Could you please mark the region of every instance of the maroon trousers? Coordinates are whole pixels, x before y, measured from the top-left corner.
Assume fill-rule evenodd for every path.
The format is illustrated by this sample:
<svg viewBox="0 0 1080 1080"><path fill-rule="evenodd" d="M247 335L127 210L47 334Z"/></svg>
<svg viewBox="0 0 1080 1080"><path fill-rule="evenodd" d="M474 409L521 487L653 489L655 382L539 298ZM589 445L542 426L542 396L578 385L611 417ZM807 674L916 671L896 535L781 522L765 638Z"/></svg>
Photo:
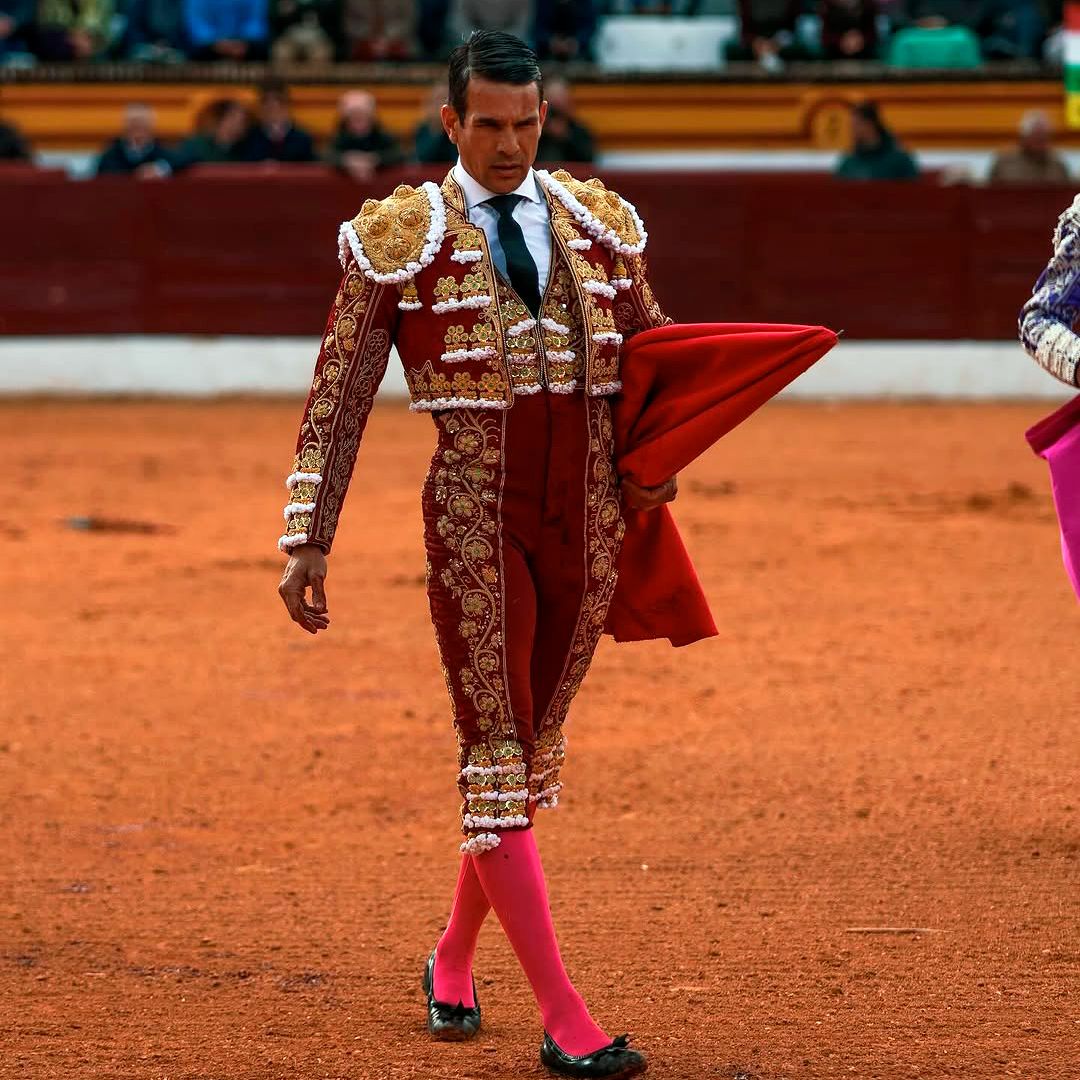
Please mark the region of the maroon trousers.
<svg viewBox="0 0 1080 1080"><path fill-rule="evenodd" d="M464 851L476 853L498 845L500 830L528 826L537 806L554 806L562 784L559 777L564 757L563 724L570 704L587 671L604 623L616 580L616 558L624 530L616 478L612 464L613 434L609 401L577 393L520 395L509 410L457 409L434 414L439 441L423 491L429 601L458 736Z"/></svg>

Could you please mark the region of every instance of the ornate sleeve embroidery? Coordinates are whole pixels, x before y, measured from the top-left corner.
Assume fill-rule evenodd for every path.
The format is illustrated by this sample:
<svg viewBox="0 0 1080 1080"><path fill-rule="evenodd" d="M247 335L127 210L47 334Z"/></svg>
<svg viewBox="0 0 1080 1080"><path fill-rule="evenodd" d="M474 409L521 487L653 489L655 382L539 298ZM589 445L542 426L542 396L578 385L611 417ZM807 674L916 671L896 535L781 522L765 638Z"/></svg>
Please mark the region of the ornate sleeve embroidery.
<svg viewBox="0 0 1080 1080"><path fill-rule="evenodd" d="M1054 254L1035 286L1032 297L1021 310L1019 322L1020 340L1030 355L1051 374L1069 385L1077 385L1080 374L1080 338L1072 329L1080 309L1080 196L1077 201L1060 216L1054 238Z"/></svg>
<svg viewBox="0 0 1080 1080"><path fill-rule="evenodd" d="M286 529L277 546L284 552L302 543L314 543L329 552L374 396L384 375L397 322L398 288L369 281L351 258L329 316L299 434L293 470L286 483L291 495L285 510Z"/></svg>
<svg viewBox="0 0 1080 1080"><path fill-rule="evenodd" d="M664 314L647 281L645 255L625 256L625 265L631 287L619 293L614 305L614 315L616 328L626 341L640 331L669 324L673 321Z"/></svg>

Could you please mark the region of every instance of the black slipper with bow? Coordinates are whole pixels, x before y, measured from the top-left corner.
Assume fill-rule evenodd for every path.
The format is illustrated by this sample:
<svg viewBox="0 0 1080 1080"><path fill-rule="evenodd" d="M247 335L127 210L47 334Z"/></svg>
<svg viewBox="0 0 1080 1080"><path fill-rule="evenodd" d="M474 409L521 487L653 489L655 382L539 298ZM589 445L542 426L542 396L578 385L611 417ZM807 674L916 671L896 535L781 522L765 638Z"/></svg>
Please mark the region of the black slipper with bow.
<svg viewBox="0 0 1080 1080"><path fill-rule="evenodd" d="M565 1053L545 1030L544 1038L540 1051L541 1063L560 1076L590 1080L594 1078L606 1078L610 1080L620 1080L638 1075L647 1069L647 1061L643 1054L629 1047L629 1035L617 1036L611 1044L585 1055L575 1056Z"/></svg>
<svg viewBox="0 0 1080 1080"><path fill-rule="evenodd" d="M481 1020L481 1014L474 980L473 985L474 1007L466 1007L460 1001L454 1005L437 1001L434 996L434 969L436 954L433 949L426 966L422 978L422 986L427 998L427 1024L429 1032L434 1038L443 1041L463 1041L473 1038L479 1029Z"/></svg>

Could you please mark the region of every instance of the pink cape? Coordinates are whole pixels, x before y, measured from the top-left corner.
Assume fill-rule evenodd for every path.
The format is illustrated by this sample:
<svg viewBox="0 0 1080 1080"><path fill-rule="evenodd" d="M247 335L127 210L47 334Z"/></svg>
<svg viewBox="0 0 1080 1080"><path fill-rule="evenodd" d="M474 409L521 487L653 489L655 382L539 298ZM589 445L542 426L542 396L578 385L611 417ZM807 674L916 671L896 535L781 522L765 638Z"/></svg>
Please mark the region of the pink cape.
<svg viewBox="0 0 1080 1080"><path fill-rule="evenodd" d="M1027 431L1026 438L1033 450L1048 462L1055 505L1059 521L1064 565L1074 590L1080 600L1080 395L1039 422Z"/></svg>
<svg viewBox="0 0 1080 1080"><path fill-rule="evenodd" d="M676 324L641 332L625 344L621 365L623 389L614 406L616 472L644 486L656 486L677 473L829 351L838 339L833 331L816 326L736 324ZM716 624L669 509L666 505L650 512L625 509L626 533L618 562L619 577L604 629L619 641L667 638L677 647L717 634Z"/></svg>

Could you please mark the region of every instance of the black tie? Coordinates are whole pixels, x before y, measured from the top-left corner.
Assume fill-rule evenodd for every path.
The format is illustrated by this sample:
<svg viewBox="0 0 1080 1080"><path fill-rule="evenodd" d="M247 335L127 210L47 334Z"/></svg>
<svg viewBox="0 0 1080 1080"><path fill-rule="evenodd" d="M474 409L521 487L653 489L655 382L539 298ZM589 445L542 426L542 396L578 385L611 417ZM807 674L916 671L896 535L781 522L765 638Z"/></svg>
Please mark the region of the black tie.
<svg viewBox="0 0 1080 1080"><path fill-rule="evenodd" d="M506 258L508 276L512 287L534 317L538 316L541 303L537 267L529 251L521 227L512 216L514 208L524 197L517 194L503 194L486 200L486 204L498 213L497 227L499 240Z"/></svg>

